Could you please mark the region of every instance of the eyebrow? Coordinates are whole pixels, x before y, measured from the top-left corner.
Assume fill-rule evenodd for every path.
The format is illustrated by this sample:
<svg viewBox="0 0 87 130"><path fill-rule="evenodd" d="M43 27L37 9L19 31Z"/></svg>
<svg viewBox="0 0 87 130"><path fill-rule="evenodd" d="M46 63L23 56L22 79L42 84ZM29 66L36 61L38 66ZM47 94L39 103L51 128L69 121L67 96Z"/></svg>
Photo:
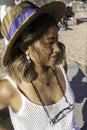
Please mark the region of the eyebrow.
<svg viewBox="0 0 87 130"><path fill-rule="evenodd" d="M58 36L57 34L56 36L48 37L47 36L47 40L54 40L59 37Z"/></svg>

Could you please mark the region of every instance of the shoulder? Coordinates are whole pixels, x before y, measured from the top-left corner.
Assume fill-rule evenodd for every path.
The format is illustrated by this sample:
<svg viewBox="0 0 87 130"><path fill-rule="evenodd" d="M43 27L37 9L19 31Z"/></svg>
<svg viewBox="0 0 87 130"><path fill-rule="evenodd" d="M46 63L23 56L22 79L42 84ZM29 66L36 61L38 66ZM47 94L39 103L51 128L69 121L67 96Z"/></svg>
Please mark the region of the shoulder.
<svg viewBox="0 0 87 130"><path fill-rule="evenodd" d="M11 96L14 96L15 92L15 90L11 83L6 79L2 79L4 80L0 80L0 98L3 100L7 100L13 97Z"/></svg>
<svg viewBox="0 0 87 130"><path fill-rule="evenodd" d="M17 112L20 108L22 102L21 97L19 93L14 87L7 79L4 79L0 81L0 109L2 109L8 106L10 106L11 107L13 111Z"/></svg>
<svg viewBox="0 0 87 130"><path fill-rule="evenodd" d="M57 65L56 68L57 72L63 72L64 71L65 72L63 65Z"/></svg>
<svg viewBox="0 0 87 130"><path fill-rule="evenodd" d="M66 74L67 75L63 66L61 65L59 66L57 66L56 69L57 74L62 78L60 79L65 79Z"/></svg>

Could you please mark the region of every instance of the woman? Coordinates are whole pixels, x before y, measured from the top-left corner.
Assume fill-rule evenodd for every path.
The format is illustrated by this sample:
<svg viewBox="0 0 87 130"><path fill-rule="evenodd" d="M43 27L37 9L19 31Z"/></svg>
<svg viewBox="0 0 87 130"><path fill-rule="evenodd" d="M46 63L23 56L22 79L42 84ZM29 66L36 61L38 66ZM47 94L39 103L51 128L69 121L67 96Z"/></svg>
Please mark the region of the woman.
<svg viewBox="0 0 87 130"><path fill-rule="evenodd" d="M65 57L65 48L63 44L58 41L58 33L59 29L57 24L61 19L65 13L66 7L64 3L60 2L53 2L46 5L40 8L36 6L29 2L22 2L11 9L9 13L5 17L1 27L3 36L7 38L9 42L4 54L3 61L4 66L7 68L8 74L0 83L0 109L4 108L8 106L11 119L13 126L15 130L72 130L80 130L75 123L73 115L74 101L74 96L72 91L68 80L64 70L61 64ZM7 23L8 20L8 25Z"/></svg>

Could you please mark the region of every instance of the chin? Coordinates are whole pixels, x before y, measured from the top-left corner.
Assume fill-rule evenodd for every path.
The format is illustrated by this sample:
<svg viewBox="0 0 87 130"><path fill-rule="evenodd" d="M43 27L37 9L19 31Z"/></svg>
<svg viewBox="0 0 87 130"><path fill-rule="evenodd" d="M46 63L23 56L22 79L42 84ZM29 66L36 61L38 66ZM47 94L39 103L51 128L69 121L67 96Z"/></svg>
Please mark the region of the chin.
<svg viewBox="0 0 87 130"><path fill-rule="evenodd" d="M51 64L50 63L49 67L53 67L52 68L57 65L57 62L55 62Z"/></svg>

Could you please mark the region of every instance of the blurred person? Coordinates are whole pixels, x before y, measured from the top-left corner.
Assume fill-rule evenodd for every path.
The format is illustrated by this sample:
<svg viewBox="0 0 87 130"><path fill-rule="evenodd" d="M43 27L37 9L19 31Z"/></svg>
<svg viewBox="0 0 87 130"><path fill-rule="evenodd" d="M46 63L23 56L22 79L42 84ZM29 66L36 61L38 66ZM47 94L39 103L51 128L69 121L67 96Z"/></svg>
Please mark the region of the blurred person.
<svg viewBox="0 0 87 130"><path fill-rule="evenodd" d="M15 4L14 0L0 0L0 21L2 24L3 18L6 14ZM7 45L8 41L7 39L3 39L5 40L5 44ZM0 24L0 26L1 26L1 25Z"/></svg>

